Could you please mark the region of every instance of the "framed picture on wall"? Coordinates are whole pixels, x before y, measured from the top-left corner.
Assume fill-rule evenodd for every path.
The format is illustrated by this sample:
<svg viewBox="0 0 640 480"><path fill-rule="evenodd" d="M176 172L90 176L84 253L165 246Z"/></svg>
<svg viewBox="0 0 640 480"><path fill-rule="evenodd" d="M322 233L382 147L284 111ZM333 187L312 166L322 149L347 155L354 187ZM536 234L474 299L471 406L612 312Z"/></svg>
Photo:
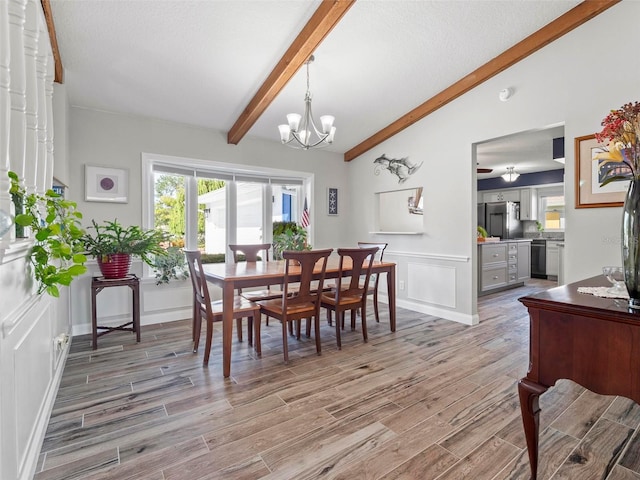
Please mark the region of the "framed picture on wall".
<svg viewBox="0 0 640 480"><path fill-rule="evenodd" d="M603 186L601 178L604 174L599 168L599 161L594 156L604 151L604 146L597 142L594 134L575 138L574 146L575 156L575 185L576 199L575 204L576 208L587 208L618 207L623 205L629 182L623 181L616 181ZM608 168L616 168L615 164L609 164Z"/></svg>
<svg viewBox="0 0 640 480"><path fill-rule="evenodd" d="M328 187L327 192L327 215L338 215L339 211L338 206L339 208L339 203L338 188L334 187Z"/></svg>
<svg viewBox="0 0 640 480"><path fill-rule="evenodd" d="M126 169L103 167L99 166L85 165L85 201L116 203L128 203L128 170Z"/></svg>

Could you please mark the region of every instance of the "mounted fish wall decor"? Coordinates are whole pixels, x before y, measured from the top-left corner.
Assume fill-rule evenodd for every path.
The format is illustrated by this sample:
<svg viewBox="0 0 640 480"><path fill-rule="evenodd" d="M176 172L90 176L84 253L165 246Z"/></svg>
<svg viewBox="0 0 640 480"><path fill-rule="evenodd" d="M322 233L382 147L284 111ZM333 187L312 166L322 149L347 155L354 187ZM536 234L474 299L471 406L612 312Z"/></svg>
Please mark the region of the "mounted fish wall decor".
<svg viewBox="0 0 640 480"><path fill-rule="evenodd" d="M386 154L384 154L374 160L375 169L374 171L375 175L379 175L381 169L386 169L398 177L398 183L403 183L414 173L419 169L423 162L419 164L415 165L408 161L408 157L397 159L391 159L386 156Z"/></svg>

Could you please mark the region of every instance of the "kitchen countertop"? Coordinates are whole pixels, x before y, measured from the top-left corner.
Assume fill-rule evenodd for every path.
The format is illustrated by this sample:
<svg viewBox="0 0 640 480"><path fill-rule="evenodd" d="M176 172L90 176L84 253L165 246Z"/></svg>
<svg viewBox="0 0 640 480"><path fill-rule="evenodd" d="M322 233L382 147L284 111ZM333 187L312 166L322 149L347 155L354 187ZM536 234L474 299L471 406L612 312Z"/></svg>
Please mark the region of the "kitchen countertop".
<svg viewBox="0 0 640 480"><path fill-rule="evenodd" d="M493 241L477 242L478 245L489 245L503 243L524 242L530 242L533 240L529 238L519 238L517 239L502 239L498 241Z"/></svg>

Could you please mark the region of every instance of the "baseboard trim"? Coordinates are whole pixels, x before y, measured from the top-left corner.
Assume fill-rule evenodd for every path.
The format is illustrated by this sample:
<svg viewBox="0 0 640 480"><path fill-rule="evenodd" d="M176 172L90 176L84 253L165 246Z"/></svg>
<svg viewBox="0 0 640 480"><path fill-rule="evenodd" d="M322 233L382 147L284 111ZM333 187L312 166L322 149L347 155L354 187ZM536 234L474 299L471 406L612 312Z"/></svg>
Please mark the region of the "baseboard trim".
<svg viewBox="0 0 640 480"><path fill-rule="evenodd" d="M445 309L419 303L404 299L397 299L395 304L399 307L425 314L432 315L447 320L453 321L467 325L475 325L479 323L479 315L475 314L471 315ZM379 294L378 300L388 305L388 297Z"/></svg>

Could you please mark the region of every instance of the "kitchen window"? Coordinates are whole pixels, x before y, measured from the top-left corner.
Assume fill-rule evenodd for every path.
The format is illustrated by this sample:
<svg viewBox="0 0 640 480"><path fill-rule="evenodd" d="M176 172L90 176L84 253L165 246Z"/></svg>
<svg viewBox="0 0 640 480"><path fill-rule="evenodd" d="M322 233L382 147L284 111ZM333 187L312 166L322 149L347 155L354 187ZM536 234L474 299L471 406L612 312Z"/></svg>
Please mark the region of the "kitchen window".
<svg viewBox="0 0 640 480"><path fill-rule="evenodd" d="M539 211L539 220L542 224L545 231L564 231L565 227L565 200L562 186L552 188L538 189Z"/></svg>

